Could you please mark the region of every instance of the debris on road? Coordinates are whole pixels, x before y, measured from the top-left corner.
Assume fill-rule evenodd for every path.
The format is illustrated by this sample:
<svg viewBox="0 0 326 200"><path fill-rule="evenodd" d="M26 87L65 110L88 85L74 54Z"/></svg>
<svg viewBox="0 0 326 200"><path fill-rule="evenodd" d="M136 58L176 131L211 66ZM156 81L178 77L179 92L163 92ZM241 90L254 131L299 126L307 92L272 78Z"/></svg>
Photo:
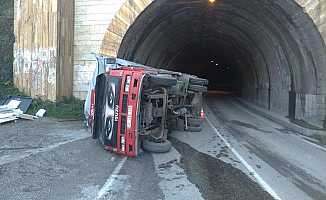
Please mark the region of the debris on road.
<svg viewBox="0 0 326 200"><path fill-rule="evenodd" d="M45 115L46 111L45 109L41 109L39 110L38 111L35 115L37 115L35 116L41 118Z"/></svg>
<svg viewBox="0 0 326 200"><path fill-rule="evenodd" d="M23 112L18 109L17 109L20 103L19 101L13 100L9 102L6 105L0 106L0 124L16 120L18 115L22 113Z"/></svg>
<svg viewBox="0 0 326 200"><path fill-rule="evenodd" d="M38 119L38 117L36 116L26 114L22 114L18 116L18 118L27 120L31 120Z"/></svg>
<svg viewBox="0 0 326 200"><path fill-rule="evenodd" d="M25 114L31 105L33 101L31 97L12 96L6 96L1 102L0 100L0 105L6 105L10 107L15 109L19 109L24 112Z"/></svg>
<svg viewBox="0 0 326 200"><path fill-rule="evenodd" d="M7 114L7 116L3 116L6 114L1 114L0 112L0 124L16 120L17 118L13 115Z"/></svg>
<svg viewBox="0 0 326 200"><path fill-rule="evenodd" d="M9 96L9 97L4 98L1 102L0 107L0 124L1 124L14 121L18 119L22 119L31 120L37 119L38 117L31 115L23 114L26 113L32 102L32 98L28 97Z"/></svg>

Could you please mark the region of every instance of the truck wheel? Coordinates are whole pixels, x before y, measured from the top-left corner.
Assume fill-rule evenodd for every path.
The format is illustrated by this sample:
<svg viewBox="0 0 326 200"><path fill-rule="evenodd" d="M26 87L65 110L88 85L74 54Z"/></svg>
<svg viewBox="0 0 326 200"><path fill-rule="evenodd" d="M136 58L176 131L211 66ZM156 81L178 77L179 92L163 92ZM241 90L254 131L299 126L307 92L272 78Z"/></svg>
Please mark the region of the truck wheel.
<svg viewBox="0 0 326 200"><path fill-rule="evenodd" d="M188 122L188 126L193 127L200 127L200 126L202 122L201 120L196 119L192 118L188 118L187 120Z"/></svg>
<svg viewBox="0 0 326 200"><path fill-rule="evenodd" d="M185 120L183 119L177 119L176 130L179 131L184 131L185 129Z"/></svg>
<svg viewBox="0 0 326 200"><path fill-rule="evenodd" d="M103 133L102 130L99 134L97 140L98 138L98 143L102 146L104 147L105 145L105 141L104 143L105 139L105 133ZM105 128L105 132L109 130L107 129L112 126L109 122L110 121L106 121Z"/></svg>
<svg viewBox="0 0 326 200"><path fill-rule="evenodd" d="M144 140L142 145L144 150L149 152L156 153L165 153L169 151L170 151L172 145L171 144L168 140L165 141L161 143L157 143L149 140Z"/></svg>
<svg viewBox="0 0 326 200"><path fill-rule="evenodd" d="M168 75L151 75L149 78L149 82L153 84L154 85L163 86L172 87L170 86L175 86L177 84L177 80L173 77Z"/></svg>
<svg viewBox="0 0 326 200"><path fill-rule="evenodd" d="M202 130L202 128L200 126L198 127L187 126L189 127L185 130L191 132L201 132Z"/></svg>
<svg viewBox="0 0 326 200"><path fill-rule="evenodd" d="M189 121L187 122L200 124L204 121L202 119L196 118L188 118L187 120Z"/></svg>
<svg viewBox="0 0 326 200"><path fill-rule="evenodd" d="M103 135L101 132L98 136L97 140L99 144L103 147L106 146L104 144L104 140Z"/></svg>
<svg viewBox="0 0 326 200"><path fill-rule="evenodd" d="M190 77L189 81L191 84L200 85L208 85L208 83L209 83L207 79L204 79L196 77Z"/></svg>
<svg viewBox="0 0 326 200"><path fill-rule="evenodd" d="M193 84L189 85L189 90L197 92L207 92L207 87L206 86L198 85L191 85Z"/></svg>

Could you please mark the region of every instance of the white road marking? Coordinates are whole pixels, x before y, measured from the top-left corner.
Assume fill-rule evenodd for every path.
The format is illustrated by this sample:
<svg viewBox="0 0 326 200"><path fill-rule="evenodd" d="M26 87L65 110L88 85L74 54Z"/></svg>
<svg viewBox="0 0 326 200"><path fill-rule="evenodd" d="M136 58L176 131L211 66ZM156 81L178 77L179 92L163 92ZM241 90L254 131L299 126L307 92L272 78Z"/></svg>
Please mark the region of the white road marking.
<svg viewBox="0 0 326 200"><path fill-rule="evenodd" d="M116 180L119 180L119 174L123 166L127 159L127 157L124 157L119 163L114 170L109 178L100 190L97 195L97 198L95 199L102 199L100 198L104 197L109 194L110 191L113 190L114 184Z"/></svg>
<svg viewBox="0 0 326 200"><path fill-rule="evenodd" d="M281 200L281 199L278 195L272 188L272 187L267 184L259 174L255 171L253 167L249 165L247 161L234 149L231 145L219 132L215 127L211 121L206 117L206 120L211 127L215 132L217 135L225 144L239 160L246 168L255 178L260 186L266 190L273 198L277 200Z"/></svg>
<svg viewBox="0 0 326 200"><path fill-rule="evenodd" d="M79 137L66 141L51 145L50 146L37 149L27 150L23 152L16 152L16 155L10 154L12 155L8 155L2 156L0 158L0 165L2 165L17 161L39 153L50 151L56 148L66 144L74 142L80 140L85 139L91 137L88 135L84 135Z"/></svg>

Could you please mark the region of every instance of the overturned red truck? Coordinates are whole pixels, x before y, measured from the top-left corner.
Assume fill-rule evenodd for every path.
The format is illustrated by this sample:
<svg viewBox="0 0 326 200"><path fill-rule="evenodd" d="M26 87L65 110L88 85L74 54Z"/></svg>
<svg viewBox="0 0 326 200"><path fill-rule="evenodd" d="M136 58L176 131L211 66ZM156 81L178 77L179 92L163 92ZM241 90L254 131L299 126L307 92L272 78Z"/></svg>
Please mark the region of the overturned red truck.
<svg viewBox="0 0 326 200"><path fill-rule="evenodd" d="M168 133L174 130L183 130L187 131L200 132L203 115L202 100L203 93L207 91L208 80L182 73L148 67L127 63L105 70L106 72L98 75L96 79L96 85L90 94L90 110L88 118L89 124L91 128L93 138L98 140L101 145L106 149L124 155L134 157L138 155L140 148L151 152L162 153L170 150L171 144L168 140Z"/></svg>

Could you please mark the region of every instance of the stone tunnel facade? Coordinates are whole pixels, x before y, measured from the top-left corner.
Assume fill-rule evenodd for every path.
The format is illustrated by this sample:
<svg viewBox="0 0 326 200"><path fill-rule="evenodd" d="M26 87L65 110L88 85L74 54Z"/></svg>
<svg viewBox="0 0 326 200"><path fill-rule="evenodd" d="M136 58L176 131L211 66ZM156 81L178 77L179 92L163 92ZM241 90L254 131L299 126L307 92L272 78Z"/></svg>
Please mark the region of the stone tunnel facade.
<svg viewBox="0 0 326 200"><path fill-rule="evenodd" d="M224 0L216 1L216 5L210 5L205 1L193 1L189 2L182 0L173 1L169 0L154 1L148 0L124 1L126 2L116 1L114 15L105 12L97 19L106 19L107 25L101 27L90 23L87 30L97 30L98 37L97 44L75 46L75 75L74 94L82 98L90 75L87 69L91 71L94 66L93 58L84 61L83 57L89 55L90 48L105 55L117 56L153 66L166 66L175 70L190 71L181 67L190 65L185 60L198 56L200 52L192 51L190 52L186 49L193 49L199 46L207 46L205 52L214 52L219 55L223 55L225 62L235 61L232 65L236 66L236 74L242 97L261 106L289 117L308 122L319 127L325 127L326 99L326 68L325 51L326 29L326 2L321 0L275 0L230 1ZM93 13L99 5L89 6L92 1L88 1L87 8L84 1L76 1L77 20L79 13L82 18L78 22L85 23L84 19L88 16L95 21ZM75 45L80 44L77 31L75 33ZM198 74L205 74L205 71L198 71ZM81 12L85 9L90 12ZM206 74L210 69L206 69Z"/></svg>
<svg viewBox="0 0 326 200"><path fill-rule="evenodd" d="M196 73L209 79L213 83L220 84L216 80L219 76L217 71L212 70L204 60L214 60L231 68L229 73L222 73L221 77L229 77L233 80L232 85L241 95L245 99L260 106L288 117L297 119L321 128L326 128L326 52L325 48L326 34L326 0L252 0L248 1L232 0L217 0L213 5L204 0L187 1L182 0L74 0L74 32L72 61L73 65L73 75L72 94L76 97L84 99L88 88L88 84L97 61L92 53L99 53L110 56L116 56L152 66L158 66L180 71Z"/></svg>

